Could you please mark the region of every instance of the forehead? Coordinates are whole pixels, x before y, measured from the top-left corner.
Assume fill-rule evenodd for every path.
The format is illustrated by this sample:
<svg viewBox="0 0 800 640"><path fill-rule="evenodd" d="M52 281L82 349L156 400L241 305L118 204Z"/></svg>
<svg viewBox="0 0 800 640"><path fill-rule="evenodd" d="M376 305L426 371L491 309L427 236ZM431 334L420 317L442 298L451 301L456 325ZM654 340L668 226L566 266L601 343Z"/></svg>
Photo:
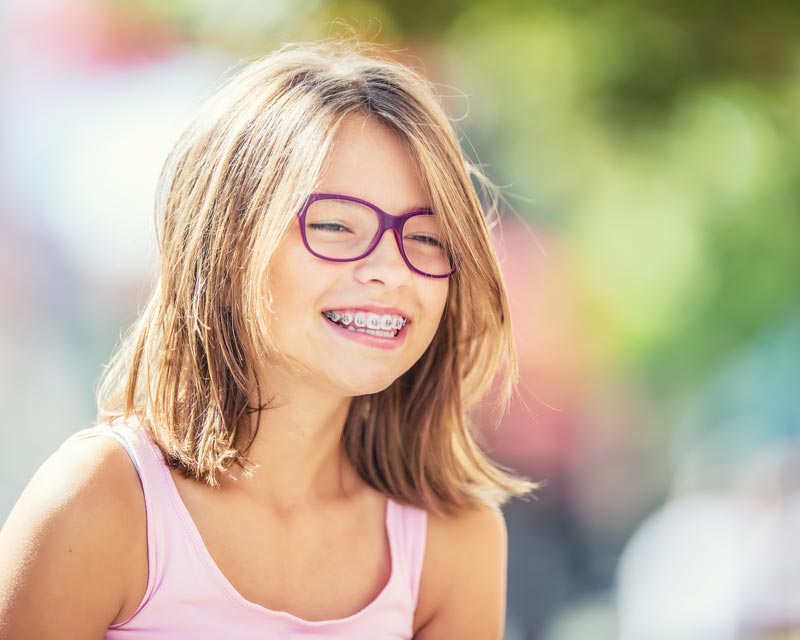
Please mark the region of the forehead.
<svg viewBox="0 0 800 640"><path fill-rule="evenodd" d="M333 139L331 149L326 159L318 187L319 191L355 196L372 202L390 213L399 213L413 209L430 206L426 189L416 164L405 143L390 129L373 118L352 114L342 121Z"/></svg>

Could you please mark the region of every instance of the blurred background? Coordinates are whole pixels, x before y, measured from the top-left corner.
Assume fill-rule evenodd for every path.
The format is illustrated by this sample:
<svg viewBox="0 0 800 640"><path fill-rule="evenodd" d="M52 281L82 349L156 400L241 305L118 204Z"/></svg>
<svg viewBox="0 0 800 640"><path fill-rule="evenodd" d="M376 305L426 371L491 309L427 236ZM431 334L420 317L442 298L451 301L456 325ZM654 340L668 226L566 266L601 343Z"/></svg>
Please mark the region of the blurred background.
<svg viewBox="0 0 800 640"><path fill-rule="evenodd" d="M239 0L8 0L0 6L0 398L0 517L3 521L35 469L68 435L94 421L94 387L104 362L145 299L155 261L152 204L156 177L171 145L202 98L230 66L290 41L323 38L340 18L369 40L388 43L437 83L469 156L505 189L505 214L495 234L509 289L523 374L510 414L494 425L489 401L480 415L487 447L496 459L545 485L534 501L513 501L504 508L510 531L506 640L754 640L800 638L800 199L800 7L794 2L621 2L490 0Z"/></svg>

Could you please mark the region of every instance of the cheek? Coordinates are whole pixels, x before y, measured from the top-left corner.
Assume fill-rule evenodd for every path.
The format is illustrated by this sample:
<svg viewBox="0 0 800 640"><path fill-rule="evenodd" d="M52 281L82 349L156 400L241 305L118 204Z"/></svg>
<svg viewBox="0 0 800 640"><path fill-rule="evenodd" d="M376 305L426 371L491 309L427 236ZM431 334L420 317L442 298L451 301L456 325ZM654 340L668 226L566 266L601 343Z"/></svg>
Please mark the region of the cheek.
<svg viewBox="0 0 800 640"><path fill-rule="evenodd" d="M432 285L428 284L422 294L422 298L428 324L429 341L432 340L441 322L447 302L449 293L448 280L442 282L437 282Z"/></svg>
<svg viewBox="0 0 800 640"><path fill-rule="evenodd" d="M298 238L291 236L286 238L275 254L270 268L269 279L275 313L283 311L285 315L290 315L296 320L298 316L306 316L314 309L317 296L322 294L330 284L332 273L329 263L322 262L309 254Z"/></svg>
<svg viewBox="0 0 800 640"><path fill-rule="evenodd" d="M449 294L449 280L437 281L434 286L428 288L427 295L429 299L427 303L431 310L431 315L436 318L437 326L443 314L446 306Z"/></svg>

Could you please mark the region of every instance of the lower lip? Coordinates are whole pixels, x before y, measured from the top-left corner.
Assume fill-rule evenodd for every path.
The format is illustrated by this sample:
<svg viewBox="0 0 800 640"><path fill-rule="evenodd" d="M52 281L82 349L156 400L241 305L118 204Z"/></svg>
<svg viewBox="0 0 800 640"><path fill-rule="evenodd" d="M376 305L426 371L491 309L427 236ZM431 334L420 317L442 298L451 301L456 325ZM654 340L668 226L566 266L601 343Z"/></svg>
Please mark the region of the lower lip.
<svg viewBox="0 0 800 640"><path fill-rule="evenodd" d="M405 324L393 338L388 338L376 336L345 328L331 321L322 315L322 319L324 323L339 335L343 337L364 345L381 349L388 350L394 349L398 347L404 342L407 331L408 324Z"/></svg>

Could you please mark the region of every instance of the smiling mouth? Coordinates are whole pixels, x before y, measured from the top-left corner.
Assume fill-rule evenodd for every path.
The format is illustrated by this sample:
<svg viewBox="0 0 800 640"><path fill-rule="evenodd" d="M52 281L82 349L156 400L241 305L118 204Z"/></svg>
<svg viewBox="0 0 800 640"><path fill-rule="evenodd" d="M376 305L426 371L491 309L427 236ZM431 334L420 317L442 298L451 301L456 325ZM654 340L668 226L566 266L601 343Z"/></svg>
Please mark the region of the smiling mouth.
<svg viewBox="0 0 800 640"><path fill-rule="evenodd" d="M408 323L408 319L398 314L378 314L360 311L343 311L329 310L321 314L332 323L347 330L383 338L396 338Z"/></svg>

